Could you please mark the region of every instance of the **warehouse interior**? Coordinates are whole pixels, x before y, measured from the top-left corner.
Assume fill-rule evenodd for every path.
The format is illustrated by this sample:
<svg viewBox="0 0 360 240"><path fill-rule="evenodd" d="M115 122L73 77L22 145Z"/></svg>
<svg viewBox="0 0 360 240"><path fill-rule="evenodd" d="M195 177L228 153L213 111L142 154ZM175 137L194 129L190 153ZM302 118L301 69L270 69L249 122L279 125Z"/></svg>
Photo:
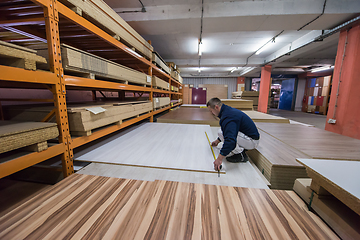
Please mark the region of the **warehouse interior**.
<svg viewBox="0 0 360 240"><path fill-rule="evenodd" d="M166 0L1 0L0 8L0 239L360 239L360 112L360 82L360 0ZM231 130L238 134L232 145ZM251 125L257 134L249 136ZM230 143L232 149L223 155Z"/></svg>

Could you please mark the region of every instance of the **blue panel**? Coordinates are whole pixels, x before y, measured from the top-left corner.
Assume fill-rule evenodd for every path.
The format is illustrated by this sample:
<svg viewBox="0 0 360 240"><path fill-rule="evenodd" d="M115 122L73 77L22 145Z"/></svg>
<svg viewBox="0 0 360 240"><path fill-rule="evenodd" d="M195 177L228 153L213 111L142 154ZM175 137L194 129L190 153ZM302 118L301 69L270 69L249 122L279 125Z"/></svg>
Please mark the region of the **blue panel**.
<svg viewBox="0 0 360 240"><path fill-rule="evenodd" d="M287 110L291 110L294 91L295 83L295 79L288 79L290 80L286 80L282 81L281 88L279 104L279 109Z"/></svg>
<svg viewBox="0 0 360 240"><path fill-rule="evenodd" d="M315 87L316 85L316 78L312 78L311 80L310 87Z"/></svg>
<svg viewBox="0 0 360 240"><path fill-rule="evenodd" d="M311 104L309 105L314 105L314 96L312 96L311 99Z"/></svg>

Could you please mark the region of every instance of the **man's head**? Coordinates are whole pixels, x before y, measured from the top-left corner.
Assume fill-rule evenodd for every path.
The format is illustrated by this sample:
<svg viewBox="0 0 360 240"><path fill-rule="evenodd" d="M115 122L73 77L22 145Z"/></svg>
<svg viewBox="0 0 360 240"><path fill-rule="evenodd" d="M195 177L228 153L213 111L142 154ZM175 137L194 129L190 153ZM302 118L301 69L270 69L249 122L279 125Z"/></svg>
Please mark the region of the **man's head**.
<svg viewBox="0 0 360 240"><path fill-rule="evenodd" d="M214 98L210 99L207 103L207 107L208 109L213 115L218 116L220 112L222 105L223 104L219 98Z"/></svg>

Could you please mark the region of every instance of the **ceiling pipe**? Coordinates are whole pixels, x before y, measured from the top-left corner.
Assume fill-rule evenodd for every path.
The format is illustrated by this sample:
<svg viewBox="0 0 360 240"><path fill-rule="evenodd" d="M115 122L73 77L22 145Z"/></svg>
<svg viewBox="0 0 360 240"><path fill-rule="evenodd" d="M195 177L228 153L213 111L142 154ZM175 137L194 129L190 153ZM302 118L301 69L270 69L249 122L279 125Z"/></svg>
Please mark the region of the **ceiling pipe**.
<svg viewBox="0 0 360 240"><path fill-rule="evenodd" d="M302 30L302 29L310 24L315 21L323 15L325 11L327 0L325 0L323 6L323 8L322 13L312 20L301 27L296 31L298 31Z"/></svg>

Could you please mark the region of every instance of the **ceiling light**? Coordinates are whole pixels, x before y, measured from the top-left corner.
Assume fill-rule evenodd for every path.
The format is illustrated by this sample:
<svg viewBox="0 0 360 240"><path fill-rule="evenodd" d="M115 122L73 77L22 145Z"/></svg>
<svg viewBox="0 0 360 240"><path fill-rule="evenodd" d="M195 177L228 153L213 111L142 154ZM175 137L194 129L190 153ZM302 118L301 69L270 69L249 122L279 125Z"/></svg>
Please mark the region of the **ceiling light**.
<svg viewBox="0 0 360 240"><path fill-rule="evenodd" d="M237 71L238 67L234 67L233 70L232 68L230 72L233 73L236 69Z"/></svg>
<svg viewBox="0 0 360 240"><path fill-rule="evenodd" d="M240 77L241 76L251 71L257 67L246 67L248 68L244 68L242 72L240 73Z"/></svg>
<svg viewBox="0 0 360 240"><path fill-rule="evenodd" d="M198 68L198 72L200 73L201 72L201 68Z"/></svg>
<svg viewBox="0 0 360 240"><path fill-rule="evenodd" d="M259 54L273 45L274 42L275 44L275 38L274 38L270 41L269 41L259 49L256 51L255 55L259 55Z"/></svg>
<svg viewBox="0 0 360 240"><path fill-rule="evenodd" d="M320 67L311 69L311 71L312 73L317 72L328 70L332 69L333 68L335 67L333 66L322 66L324 67Z"/></svg>
<svg viewBox="0 0 360 240"><path fill-rule="evenodd" d="M203 46L202 42L199 42L198 53L200 57L202 54Z"/></svg>

